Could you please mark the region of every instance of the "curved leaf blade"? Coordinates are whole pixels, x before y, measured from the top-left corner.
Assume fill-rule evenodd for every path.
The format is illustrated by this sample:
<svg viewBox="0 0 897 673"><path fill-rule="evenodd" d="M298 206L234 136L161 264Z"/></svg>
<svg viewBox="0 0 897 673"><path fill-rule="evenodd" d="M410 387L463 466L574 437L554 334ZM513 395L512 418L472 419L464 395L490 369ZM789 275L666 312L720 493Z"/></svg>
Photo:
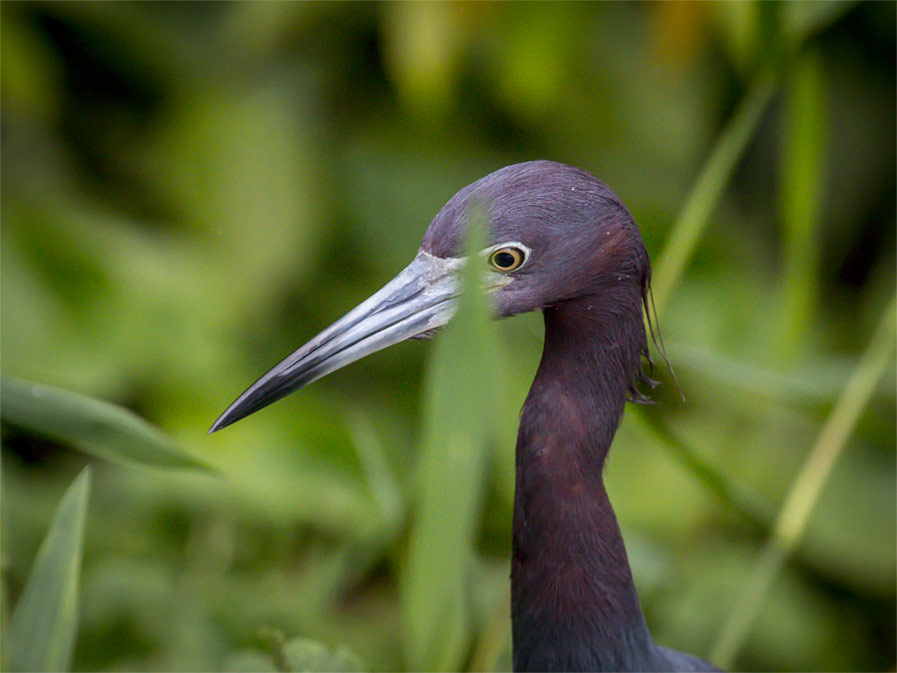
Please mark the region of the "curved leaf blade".
<svg viewBox="0 0 897 673"><path fill-rule="evenodd" d="M9 671L68 671L78 624L78 592L87 504L90 490L91 473L88 465L78 476L64 495L55 513L49 530L41 545L24 589L11 618L6 640Z"/></svg>
<svg viewBox="0 0 897 673"><path fill-rule="evenodd" d="M130 411L107 402L69 391L12 378L3 378L0 382L0 418L4 422L97 457L121 464L194 469L214 471L212 467L182 450L164 433Z"/></svg>
<svg viewBox="0 0 897 673"><path fill-rule="evenodd" d="M446 671L460 670L469 648L473 626L470 602L472 560L490 441L492 437L500 348L485 296L480 292L481 270L477 264L467 264L462 274L463 291L456 316L437 341L427 374L422 451L418 472L417 504L409 535L408 560L400 590L404 622L405 652L409 670ZM469 223L467 255L474 259L482 247L486 218L473 216Z"/></svg>

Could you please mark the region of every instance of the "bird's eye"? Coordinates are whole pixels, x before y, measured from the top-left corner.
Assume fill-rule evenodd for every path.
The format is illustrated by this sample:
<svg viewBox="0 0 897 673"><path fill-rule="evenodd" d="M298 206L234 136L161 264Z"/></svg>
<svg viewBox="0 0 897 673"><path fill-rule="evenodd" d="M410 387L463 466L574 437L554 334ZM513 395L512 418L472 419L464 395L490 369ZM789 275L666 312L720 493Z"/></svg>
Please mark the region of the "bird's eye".
<svg viewBox="0 0 897 673"><path fill-rule="evenodd" d="M494 251L489 256L489 264L495 269L501 272L510 272L520 267L525 260L525 254L521 249L514 247L505 247Z"/></svg>

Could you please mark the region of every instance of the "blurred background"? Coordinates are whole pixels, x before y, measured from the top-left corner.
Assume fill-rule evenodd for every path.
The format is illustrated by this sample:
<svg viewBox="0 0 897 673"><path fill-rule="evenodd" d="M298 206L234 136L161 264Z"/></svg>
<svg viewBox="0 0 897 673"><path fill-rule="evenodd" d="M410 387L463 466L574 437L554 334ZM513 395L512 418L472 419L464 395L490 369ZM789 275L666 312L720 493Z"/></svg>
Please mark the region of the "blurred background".
<svg viewBox="0 0 897 673"><path fill-rule="evenodd" d="M213 437L205 434L212 421L256 377L389 280L412 258L429 221L454 191L506 164L543 157L580 166L607 182L631 209L652 256L662 333L686 401L662 366L656 406L629 409L605 470L648 622L659 643L752 670L894 670L895 663L895 385L892 329L895 262L895 12L894 3L105 3L2 3L2 374L69 390L131 409L223 474L118 464L4 421L2 463L3 622L8 623L62 495L87 463L91 465L73 670L231 670L284 668L277 639L309 638L350 665L375 670L431 669L509 670L508 588L515 423L541 351L540 315L500 322L494 341L505 382L483 461L440 518L427 520L420 503L439 501L421 465L441 408L430 403L439 343L411 342L366 358ZM775 515L796 489L795 478L839 404L849 380L866 384L842 439L825 444L836 458L789 559L768 583L743 634L721 646L722 631L742 614L738 598L775 530ZM421 562L434 531L463 552L436 567ZM883 343L885 359L871 375L861 357Z"/></svg>

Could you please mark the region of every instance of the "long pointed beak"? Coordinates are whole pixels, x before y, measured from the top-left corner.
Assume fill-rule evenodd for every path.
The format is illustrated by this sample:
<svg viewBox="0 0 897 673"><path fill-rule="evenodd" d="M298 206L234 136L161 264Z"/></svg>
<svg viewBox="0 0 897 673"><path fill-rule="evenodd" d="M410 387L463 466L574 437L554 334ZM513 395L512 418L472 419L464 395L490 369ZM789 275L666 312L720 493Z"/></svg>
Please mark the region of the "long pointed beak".
<svg viewBox="0 0 897 673"><path fill-rule="evenodd" d="M463 258L438 258L421 250L411 264L379 291L271 369L236 399L214 423L209 432L215 432L253 413L298 389L348 364L401 341L424 334L449 322L456 310L456 298L461 290L457 271L464 262Z"/></svg>

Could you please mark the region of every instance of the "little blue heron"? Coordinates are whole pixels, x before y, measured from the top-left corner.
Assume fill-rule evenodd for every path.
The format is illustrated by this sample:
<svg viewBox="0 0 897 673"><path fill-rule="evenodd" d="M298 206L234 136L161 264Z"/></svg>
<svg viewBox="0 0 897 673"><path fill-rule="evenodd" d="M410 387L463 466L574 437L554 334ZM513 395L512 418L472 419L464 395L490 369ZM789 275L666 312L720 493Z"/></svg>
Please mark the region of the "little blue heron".
<svg viewBox="0 0 897 673"><path fill-rule="evenodd" d="M210 432L220 429L347 364L407 338L428 336L451 319L460 290L459 272L468 218L476 203L486 209L491 243L480 258L496 315L504 317L541 308L546 326L543 355L522 412L517 440L511 581L511 605L514 669L522 671L695 671L718 670L703 660L654 644L639 604L621 534L603 482L602 468L628 398L644 399L635 384L652 383L641 366L649 351L642 310L647 310L651 265L638 229L626 207L606 185L584 170L549 161L534 161L504 167L459 191L434 218L413 261L390 283L262 376L217 419Z"/></svg>

